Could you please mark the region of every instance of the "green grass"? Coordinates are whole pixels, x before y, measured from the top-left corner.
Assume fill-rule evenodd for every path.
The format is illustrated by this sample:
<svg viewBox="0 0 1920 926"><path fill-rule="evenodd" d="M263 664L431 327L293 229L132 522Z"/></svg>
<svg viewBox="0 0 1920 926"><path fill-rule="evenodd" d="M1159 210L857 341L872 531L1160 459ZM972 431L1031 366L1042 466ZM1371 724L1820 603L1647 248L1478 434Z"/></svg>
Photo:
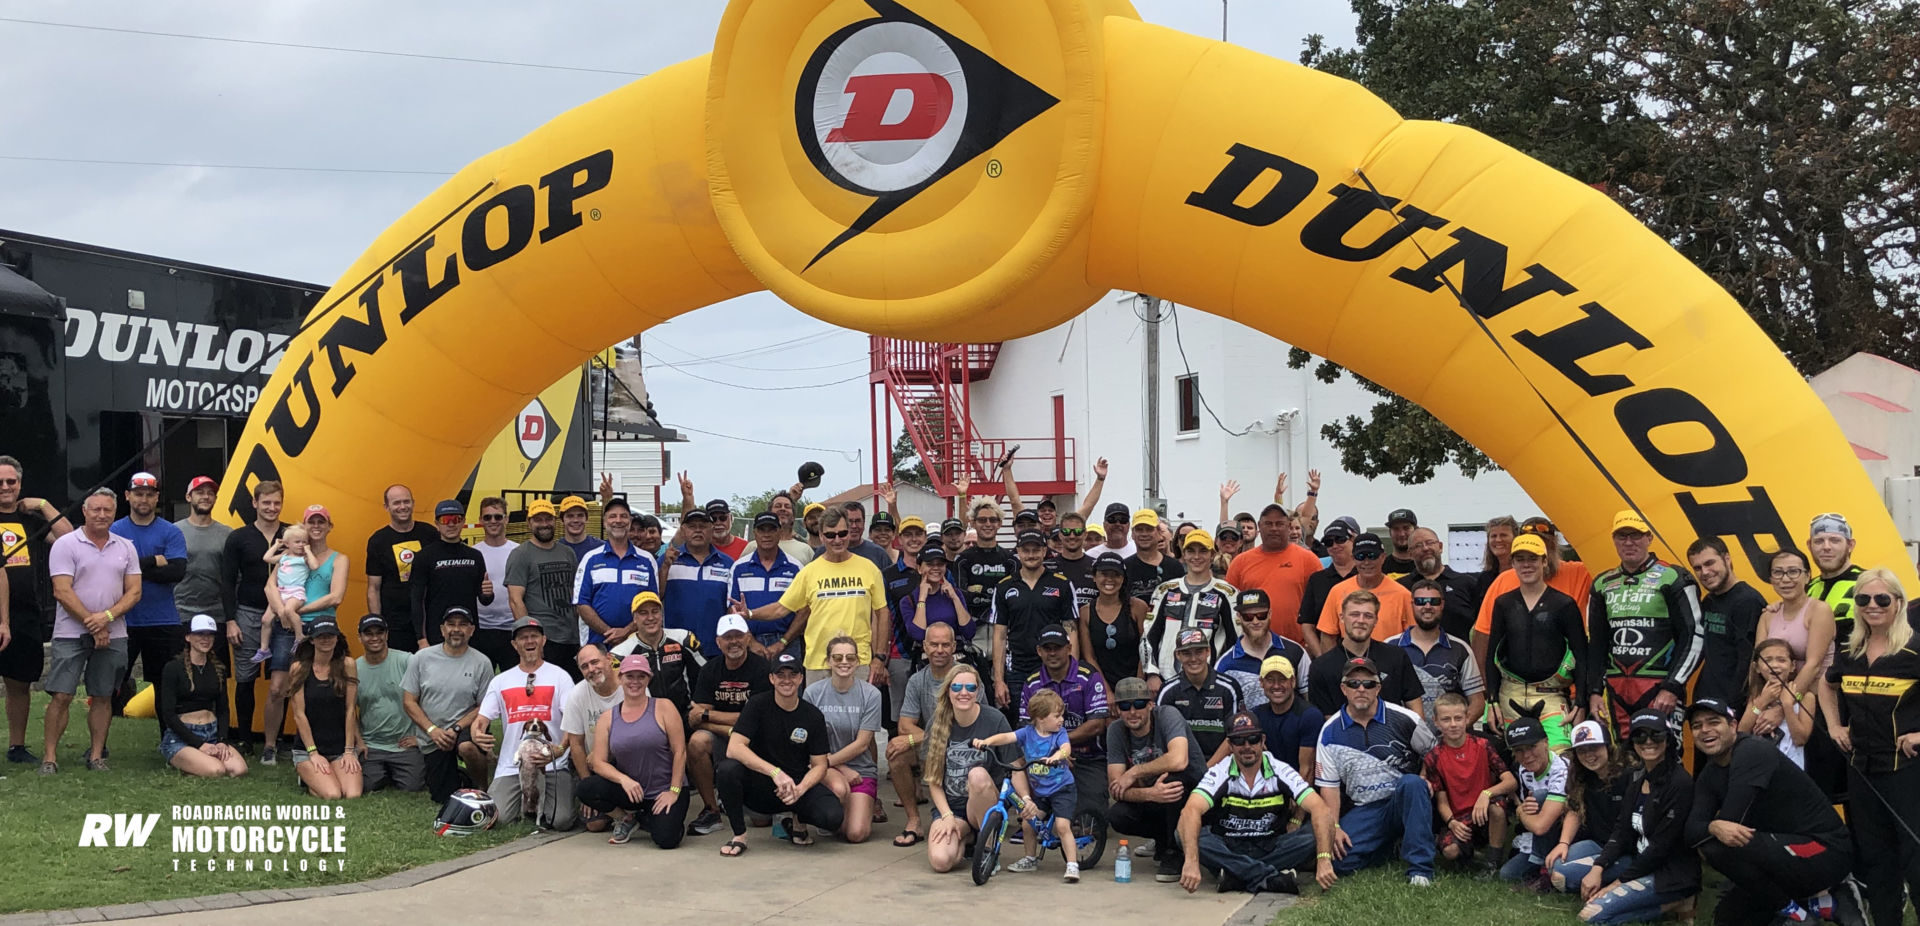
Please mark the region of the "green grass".
<svg viewBox="0 0 1920 926"><path fill-rule="evenodd" d="M1342 878L1331 891L1324 894L1303 877L1303 902L1276 915L1275 926L1382 926L1386 924L1469 921L1478 926L1568 926L1579 922L1576 915L1581 903L1572 895L1542 895L1514 893L1507 883L1442 870L1429 889L1415 889L1407 886L1403 866L1395 864ZM1710 895L1703 895L1696 916L1696 923L1711 923ZM1460 918L1469 910L1471 918Z"/></svg>
<svg viewBox="0 0 1920 926"><path fill-rule="evenodd" d="M14 861L15 875L0 880L0 914L81 907L250 890L299 888L360 881L459 856L504 842L531 831L524 823L462 839L435 836L428 830L438 812L424 793L384 792L334 804L345 810L345 818L331 824L345 827L344 852L330 857L330 872L298 871L299 854L287 855L296 867L290 872L191 872L183 855L177 872L171 842L171 807L184 804L321 805L303 793L287 756L272 768L254 764L243 779L192 780L166 765L158 755L158 722L148 719L115 718L109 738L111 772L86 772L83 760L87 741L83 700L77 700L60 747L61 772L43 779L34 765L0 765L0 857ZM79 848L79 836L87 813L161 814L145 848ZM38 693L27 736L32 752L40 753L44 696Z"/></svg>

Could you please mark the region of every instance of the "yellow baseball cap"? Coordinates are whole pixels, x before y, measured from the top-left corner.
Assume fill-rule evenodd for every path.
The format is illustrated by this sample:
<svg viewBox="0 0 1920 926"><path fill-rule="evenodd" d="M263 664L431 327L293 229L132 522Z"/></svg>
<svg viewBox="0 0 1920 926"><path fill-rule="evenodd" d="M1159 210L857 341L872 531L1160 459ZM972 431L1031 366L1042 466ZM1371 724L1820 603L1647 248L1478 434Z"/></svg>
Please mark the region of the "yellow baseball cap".
<svg viewBox="0 0 1920 926"><path fill-rule="evenodd" d="M1283 655L1273 655L1265 658L1260 664L1260 674L1262 678L1270 674L1277 673L1288 679L1295 678L1295 668L1291 660Z"/></svg>
<svg viewBox="0 0 1920 926"><path fill-rule="evenodd" d="M660 596L654 592L649 590L639 592L632 600L630 608L630 612L637 612L642 605L650 602L659 605L663 605Z"/></svg>
<svg viewBox="0 0 1920 926"><path fill-rule="evenodd" d="M1513 539L1510 550L1510 554L1529 553L1542 557L1547 556L1547 547L1545 541L1540 535L1532 533L1523 533L1518 535Z"/></svg>
<svg viewBox="0 0 1920 926"><path fill-rule="evenodd" d="M1208 550L1215 550L1215 543L1212 535L1203 529L1196 528L1188 533L1182 543L1182 549L1197 544Z"/></svg>
<svg viewBox="0 0 1920 926"><path fill-rule="evenodd" d="M1138 526L1145 525L1155 527L1160 526L1160 520L1157 514L1153 509L1144 508L1137 511L1132 515L1131 526Z"/></svg>
<svg viewBox="0 0 1920 926"><path fill-rule="evenodd" d="M807 504L803 510L802 516L804 517L812 514L816 511L825 512L825 506L818 502L812 502Z"/></svg>
<svg viewBox="0 0 1920 926"><path fill-rule="evenodd" d="M1612 530L1615 534L1624 531L1632 531L1640 533L1651 533L1650 527L1644 518L1637 512L1631 509L1619 511L1614 517Z"/></svg>
<svg viewBox="0 0 1920 926"><path fill-rule="evenodd" d="M562 514L577 507L584 511L588 509L587 503L580 497L571 495L564 498L560 504L559 509Z"/></svg>
<svg viewBox="0 0 1920 926"><path fill-rule="evenodd" d="M908 516L900 521L897 530L903 532L911 528L918 528L924 532L927 528L923 519L916 516Z"/></svg>
<svg viewBox="0 0 1920 926"><path fill-rule="evenodd" d="M540 515L556 516L555 506L550 500L542 499L536 499L528 504L526 514L528 519Z"/></svg>
<svg viewBox="0 0 1920 926"><path fill-rule="evenodd" d="M1087 535L1105 539L1105 532L1099 522L1088 522L1085 527L1085 531Z"/></svg>

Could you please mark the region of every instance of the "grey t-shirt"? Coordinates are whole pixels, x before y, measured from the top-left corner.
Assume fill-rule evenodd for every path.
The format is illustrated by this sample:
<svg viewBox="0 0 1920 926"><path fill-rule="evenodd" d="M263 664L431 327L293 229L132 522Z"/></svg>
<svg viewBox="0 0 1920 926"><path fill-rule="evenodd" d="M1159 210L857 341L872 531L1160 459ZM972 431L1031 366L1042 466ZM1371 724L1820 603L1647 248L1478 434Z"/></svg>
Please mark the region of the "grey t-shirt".
<svg viewBox="0 0 1920 926"><path fill-rule="evenodd" d="M856 677L851 688L843 694L833 687L831 677L814 682L807 687L803 699L818 708L826 719L829 735L829 753L837 752L851 745L861 730L877 731L881 729L881 695L876 687ZM861 752L845 765L864 777L877 779L877 766L870 752Z"/></svg>
<svg viewBox="0 0 1920 926"><path fill-rule="evenodd" d="M939 686L945 676L935 677L931 666L918 669L909 679L903 697L900 711L902 717L914 719L924 731L930 726L937 704Z"/></svg>
<svg viewBox="0 0 1920 926"><path fill-rule="evenodd" d="M358 683L356 696L361 735L369 748L376 751L393 752L399 749L398 740L409 735L419 735L404 708L402 688L405 675L413 654L390 649L387 658L377 665L373 665L363 656L356 659Z"/></svg>
<svg viewBox="0 0 1920 926"><path fill-rule="evenodd" d="M582 679L566 694L562 708L561 734L577 734L583 738L586 749L590 751L593 747L595 727L601 715L624 699L623 688L616 684L610 694L603 697L594 691L591 680Z"/></svg>
<svg viewBox="0 0 1920 926"><path fill-rule="evenodd" d="M1150 762L1166 754L1170 741L1183 738L1187 740L1188 760L1188 774L1195 783L1205 774L1207 756L1192 737L1189 726L1177 709L1168 705L1156 705L1152 712L1152 728L1147 736L1135 737L1121 721L1111 722L1106 728L1108 764L1129 768Z"/></svg>
<svg viewBox="0 0 1920 926"><path fill-rule="evenodd" d="M402 679L402 691L415 695L423 712L432 724L445 728L451 726L464 714L478 707L494 674L490 658L470 646L459 658L448 654L442 644L433 646L412 655ZM437 751L437 747L424 729L417 732L420 748L424 752Z"/></svg>
<svg viewBox="0 0 1920 926"><path fill-rule="evenodd" d="M174 587L175 604L184 621L198 614L212 615L218 620L224 615L220 585L223 549L228 536L232 530L230 526L216 522L204 527L194 525L187 519L174 522L184 536L188 555L185 575Z"/></svg>
<svg viewBox="0 0 1920 926"><path fill-rule="evenodd" d="M1003 774L988 764L986 752L971 745L972 739L985 738L1012 730L1004 714L990 707L982 707L974 723L963 727L956 722L951 726L945 760L944 790L950 807L957 813L964 813L967 796L967 777L974 767L984 767L999 781ZM993 749L999 760L1010 764L1019 760L1019 749L1015 744Z"/></svg>
<svg viewBox="0 0 1920 926"><path fill-rule="evenodd" d="M506 586L521 586L528 615L540 622L550 643L572 645L579 644L577 616L572 604L577 559L573 550L563 543L557 542L549 549L542 549L532 542L518 544L508 555L505 568Z"/></svg>

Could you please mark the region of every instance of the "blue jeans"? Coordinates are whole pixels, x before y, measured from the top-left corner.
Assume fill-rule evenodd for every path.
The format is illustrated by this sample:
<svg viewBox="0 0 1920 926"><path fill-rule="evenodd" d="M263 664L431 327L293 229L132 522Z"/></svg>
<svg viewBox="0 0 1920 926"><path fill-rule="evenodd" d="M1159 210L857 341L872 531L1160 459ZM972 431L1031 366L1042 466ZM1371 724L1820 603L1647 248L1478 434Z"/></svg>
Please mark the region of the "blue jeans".
<svg viewBox="0 0 1920 926"><path fill-rule="evenodd" d="M1681 900L1687 895L1683 893L1659 893L1654 888L1652 875L1623 883L1612 891L1597 895L1582 908L1579 915L1582 922L1593 924L1617 924L1655 921L1661 917L1663 904Z"/></svg>
<svg viewBox="0 0 1920 926"><path fill-rule="evenodd" d="M1199 856L1203 865L1232 875L1249 889L1262 885L1269 877L1282 870L1301 869L1313 860L1316 845L1312 827L1308 825L1269 840L1229 839L1218 835L1210 829L1203 830L1199 842ZM1176 847L1166 846L1160 851L1177 851Z"/></svg>
<svg viewBox="0 0 1920 926"><path fill-rule="evenodd" d="M1593 840L1582 840L1570 846L1563 862L1553 867L1552 878L1555 889L1564 893L1579 893L1581 882L1593 866L1593 862L1604 848ZM1623 867L1631 859L1622 859L1615 868Z"/></svg>
<svg viewBox="0 0 1920 926"><path fill-rule="evenodd" d="M178 752L191 748L169 728L163 726L159 749L164 760L169 762ZM218 733L217 723L206 723L204 724L184 724L189 731L204 741L214 741Z"/></svg>
<svg viewBox="0 0 1920 926"><path fill-rule="evenodd" d="M1434 869L1435 843L1432 827L1431 794L1424 779L1415 774L1403 774L1393 794L1388 798L1357 806L1342 815L1339 825L1351 838L1351 847L1344 857L1334 861L1335 873L1343 876L1384 861L1397 835L1400 842L1400 857L1407 862L1409 876L1432 876Z"/></svg>
<svg viewBox="0 0 1920 926"><path fill-rule="evenodd" d="M1565 876L1570 890L1577 892L1580 879L1584 877L1592 859L1602 851L1602 847L1591 840L1583 840L1570 846L1563 862L1555 867L1555 873L1568 872ZM1499 875L1504 881L1519 881L1539 873L1544 863L1544 855L1536 852L1514 854L1500 869ZM1535 836L1533 846L1537 849L1545 843L1544 838Z"/></svg>

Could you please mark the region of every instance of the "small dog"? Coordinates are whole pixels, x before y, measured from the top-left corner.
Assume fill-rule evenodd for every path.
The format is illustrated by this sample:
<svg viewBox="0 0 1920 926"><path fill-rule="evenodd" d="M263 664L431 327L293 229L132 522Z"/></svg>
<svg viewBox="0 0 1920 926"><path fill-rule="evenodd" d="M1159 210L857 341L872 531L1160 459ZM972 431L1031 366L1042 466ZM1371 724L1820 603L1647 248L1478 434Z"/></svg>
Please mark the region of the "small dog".
<svg viewBox="0 0 1920 926"><path fill-rule="evenodd" d="M547 726L540 720L530 720L525 723L515 757L517 764L522 797L522 813L533 821L536 828L542 827L539 814L544 778L544 766L551 761L552 751L550 735Z"/></svg>

